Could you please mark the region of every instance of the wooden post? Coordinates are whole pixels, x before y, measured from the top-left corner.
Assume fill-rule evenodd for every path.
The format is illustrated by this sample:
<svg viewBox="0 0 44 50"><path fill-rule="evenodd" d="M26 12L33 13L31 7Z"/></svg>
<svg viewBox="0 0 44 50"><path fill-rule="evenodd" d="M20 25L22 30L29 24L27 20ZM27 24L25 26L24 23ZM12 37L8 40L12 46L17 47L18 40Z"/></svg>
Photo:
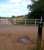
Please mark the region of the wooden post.
<svg viewBox="0 0 44 50"><path fill-rule="evenodd" d="M40 22L38 26L38 32L37 43L37 50L41 50L41 46L42 34L43 22L43 20L41 16Z"/></svg>

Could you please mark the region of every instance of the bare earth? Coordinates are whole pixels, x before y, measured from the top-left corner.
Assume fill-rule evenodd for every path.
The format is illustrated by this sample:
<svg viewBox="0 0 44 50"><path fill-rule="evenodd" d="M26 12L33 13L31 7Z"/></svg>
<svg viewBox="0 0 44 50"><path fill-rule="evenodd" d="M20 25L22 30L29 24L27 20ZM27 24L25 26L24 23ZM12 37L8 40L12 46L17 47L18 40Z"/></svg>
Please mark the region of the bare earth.
<svg viewBox="0 0 44 50"><path fill-rule="evenodd" d="M36 41L37 37L37 27L33 26L29 26L21 25L0 25L0 50L27 50L31 48L34 48L35 46L34 41ZM18 37L22 37L20 36L26 36L30 37L30 38L33 42L34 43L31 42L30 44L26 44L18 43L17 41ZM44 27L43 29L43 34L44 32ZM44 41L44 36L42 38Z"/></svg>

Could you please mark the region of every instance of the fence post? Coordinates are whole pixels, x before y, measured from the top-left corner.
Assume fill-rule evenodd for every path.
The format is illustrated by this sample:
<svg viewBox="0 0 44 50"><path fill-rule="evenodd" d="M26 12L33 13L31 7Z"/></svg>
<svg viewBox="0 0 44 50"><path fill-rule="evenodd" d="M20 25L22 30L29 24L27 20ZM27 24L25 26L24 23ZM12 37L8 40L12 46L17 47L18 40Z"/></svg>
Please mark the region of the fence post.
<svg viewBox="0 0 44 50"><path fill-rule="evenodd" d="M42 36L42 32L43 24L43 20L41 16L40 22L38 26L38 32L37 43L37 50L41 50L41 46Z"/></svg>
<svg viewBox="0 0 44 50"><path fill-rule="evenodd" d="M28 20L28 25L29 23L29 18Z"/></svg>
<svg viewBox="0 0 44 50"><path fill-rule="evenodd" d="M25 26L26 24L26 18L25 20Z"/></svg>
<svg viewBox="0 0 44 50"><path fill-rule="evenodd" d="M37 20L35 18L35 29L36 27L36 22Z"/></svg>

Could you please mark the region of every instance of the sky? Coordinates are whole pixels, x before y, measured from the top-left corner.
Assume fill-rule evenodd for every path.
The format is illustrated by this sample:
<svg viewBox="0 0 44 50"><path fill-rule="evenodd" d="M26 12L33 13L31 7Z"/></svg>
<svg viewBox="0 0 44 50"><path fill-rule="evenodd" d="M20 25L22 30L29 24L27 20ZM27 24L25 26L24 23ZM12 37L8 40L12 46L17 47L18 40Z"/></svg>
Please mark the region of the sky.
<svg viewBox="0 0 44 50"><path fill-rule="evenodd" d="M10 17L14 15L15 16L24 15L28 14L29 9L28 11L27 6L28 5L32 3L31 0L0 0L0 16L5 17Z"/></svg>

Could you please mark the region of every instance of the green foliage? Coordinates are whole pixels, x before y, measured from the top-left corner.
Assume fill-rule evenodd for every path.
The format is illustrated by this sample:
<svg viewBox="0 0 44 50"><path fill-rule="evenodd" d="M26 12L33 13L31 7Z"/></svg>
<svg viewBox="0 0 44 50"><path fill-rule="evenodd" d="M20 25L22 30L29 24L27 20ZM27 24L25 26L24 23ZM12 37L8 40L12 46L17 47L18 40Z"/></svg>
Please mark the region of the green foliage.
<svg viewBox="0 0 44 50"><path fill-rule="evenodd" d="M15 18L15 16L12 16L12 18Z"/></svg>
<svg viewBox="0 0 44 50"><path fill-rule="evenodd" d="M28 18L30 18L31 16L32 19L35 18L39 19L42 15L44 19L44 0L40 0L36 1L32 0L33 4L32 5L28 5L29 10L31 10L31 13L28 13Z"/></svg>
<svg viewBox="0 0 44 50"><path fill-rule="evenodd" d="M1 20L1 16L0 18Z"/></svg>

